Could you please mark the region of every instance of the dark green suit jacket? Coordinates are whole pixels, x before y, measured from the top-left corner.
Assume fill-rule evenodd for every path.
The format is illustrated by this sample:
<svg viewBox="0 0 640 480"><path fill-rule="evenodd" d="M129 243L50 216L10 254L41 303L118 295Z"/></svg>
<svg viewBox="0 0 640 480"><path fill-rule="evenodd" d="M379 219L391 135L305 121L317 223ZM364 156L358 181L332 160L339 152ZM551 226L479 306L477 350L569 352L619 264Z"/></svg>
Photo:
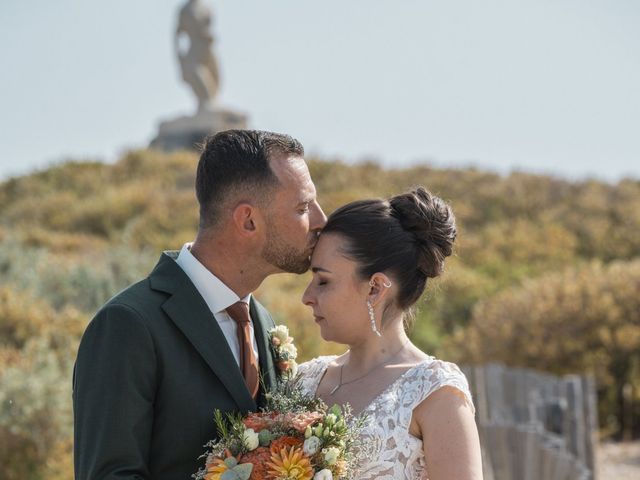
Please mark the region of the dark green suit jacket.
<svg viewBox="0 0 640 480"><path fill-rule="evenodd" d="M248 391L242 375L222 332L205 302L174 258L177 252L165 252L148 278L129 287L114 297L98 312L85 331L79 349L74 372L74 440L75 472L77 480L119 479L188 480L205 462L198 458L204 451L203 445L216 435L213 417L214 409L246 413L258 408ZM267 331L274 325L269 313L252 297L250 308L259 353L261 373L266 387L274 387L276 377Z"/></svg>

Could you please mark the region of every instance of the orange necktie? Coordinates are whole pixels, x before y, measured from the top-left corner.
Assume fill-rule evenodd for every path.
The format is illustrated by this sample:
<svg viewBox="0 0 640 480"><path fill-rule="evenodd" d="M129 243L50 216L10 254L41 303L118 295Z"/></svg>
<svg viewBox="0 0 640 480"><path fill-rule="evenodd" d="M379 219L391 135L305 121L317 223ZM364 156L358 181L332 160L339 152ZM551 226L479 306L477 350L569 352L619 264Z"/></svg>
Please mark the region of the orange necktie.
<svg viewBox="0 0 640 480"><path fill-rule="evenodd" d="M256 398L259 386L259 372L257 360L252 347L250 328L249 305L240 301L226 308L227 313L237 324L237 334L240 350L240 369L244 377L247 387L253 398Z"/></svg>

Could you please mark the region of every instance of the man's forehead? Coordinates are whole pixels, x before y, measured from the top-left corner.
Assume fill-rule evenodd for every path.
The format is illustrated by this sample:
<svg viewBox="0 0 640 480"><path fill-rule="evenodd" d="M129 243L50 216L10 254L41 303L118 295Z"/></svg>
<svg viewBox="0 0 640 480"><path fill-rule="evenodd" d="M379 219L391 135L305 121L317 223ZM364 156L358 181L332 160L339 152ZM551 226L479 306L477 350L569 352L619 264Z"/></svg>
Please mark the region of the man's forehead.
<svg viewBox="0 0 640 480"><path fill-rule="evenodd" d="M270 160L270 166L271 168L278 178L296 175L301 175L308 174L308 168L303 157L293 154L274 154Z"/></svg>
<svg viewBox="0 0 640 480"><path fill-rule="evenodd" d="M271 160L270 166L280 182L284 187L294 185L298 188L304 190L311 190L315 192L315 187L312 182L307 165L303 158L297 155L276 155Z"/></svg>

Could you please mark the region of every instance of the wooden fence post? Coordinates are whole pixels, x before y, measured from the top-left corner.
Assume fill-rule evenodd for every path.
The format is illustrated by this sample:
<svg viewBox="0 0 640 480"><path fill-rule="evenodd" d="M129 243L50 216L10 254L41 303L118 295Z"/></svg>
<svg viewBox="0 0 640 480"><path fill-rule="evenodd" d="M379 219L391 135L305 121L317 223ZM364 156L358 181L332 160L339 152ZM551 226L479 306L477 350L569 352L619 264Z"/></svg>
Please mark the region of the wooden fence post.
<svg viewBox="0 0 640 480"><path fill-rule="evenodd" d="M597 415L594 383L592 377L568 376L562 378L523 369L510 369L496 364L463 369L469 381L476 407L476 415L482 450L484 480L596 480L594 447L597 429Z"/></svg>

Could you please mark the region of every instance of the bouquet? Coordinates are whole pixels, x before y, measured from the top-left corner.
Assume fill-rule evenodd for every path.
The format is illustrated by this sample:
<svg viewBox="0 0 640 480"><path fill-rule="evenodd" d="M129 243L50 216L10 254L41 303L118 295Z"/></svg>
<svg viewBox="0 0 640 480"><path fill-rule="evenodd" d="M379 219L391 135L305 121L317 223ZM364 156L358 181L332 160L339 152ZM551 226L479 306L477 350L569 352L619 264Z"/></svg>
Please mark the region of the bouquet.
<svg viewBox="0 0 640 480"><path fill-rule="evenodd" d="M219 438L206 444L206 466L194 475L195 480L327 480L352 478L353 467L361 461L358 446L359 433L365 420L362 416L354 417L349 406L329 408L325 403L304 393L299 379L294 379L296 351L285 327L279 326L271 331L273 354L282 374L276 388L265 395L266 403L260 412L251 413L244 417L238 414L224 414L218 410L213 413Z"/></svg>
<svg viewBox="0 0 640 480"><path fill-rule="evenodd" d="M251 413L246 417L230 414L225 416L218 410L214 415L219 438L206 444L206 466L195 475L196 480L327 480L353 478L348 475L359 458L354 452L363 418L353 418L349 406L342 408L336 406L329 408L321 400L312 398L302 393L299 383L291 379L279 384L276 390L267 394L267 404L261 412Z"/></svg>

